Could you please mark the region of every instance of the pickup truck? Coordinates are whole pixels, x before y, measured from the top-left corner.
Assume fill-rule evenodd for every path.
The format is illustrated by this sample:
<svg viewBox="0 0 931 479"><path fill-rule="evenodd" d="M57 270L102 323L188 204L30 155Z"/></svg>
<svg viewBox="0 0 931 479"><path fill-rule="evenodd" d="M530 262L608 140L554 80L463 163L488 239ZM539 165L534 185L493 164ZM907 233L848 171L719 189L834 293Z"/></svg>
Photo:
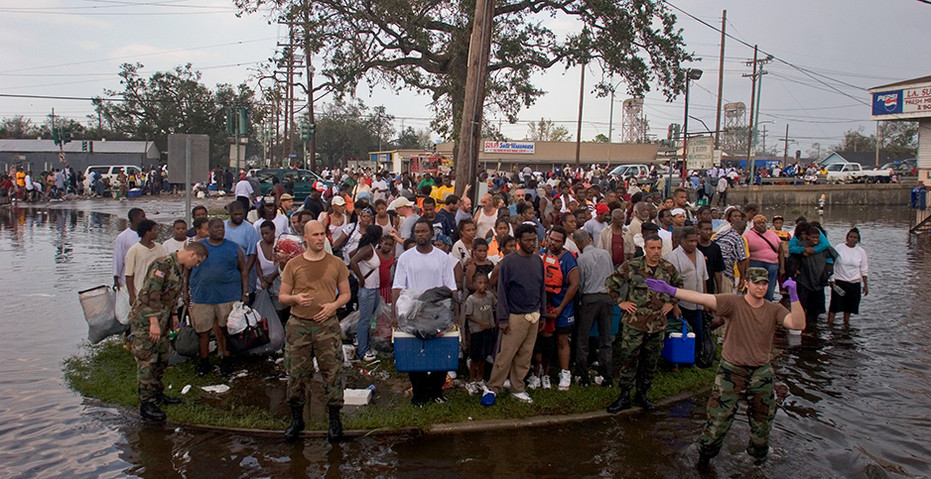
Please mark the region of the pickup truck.
<svg viewBox="0 0 931 479"><path fill-rule="evenodd" d="M633 177L639 180L649 178L649 167L644 164L626 164L624 165L620 165L611 170L609 174L612 175L616 175L622 178L628 178Z"/></svg>
<svg viewBox="0 0 931 479"><path fill-rule="evenodd" d="M829 165L826 169L825 180L829 183L886 183L891 182L894 173L891 168L884 169L864 170L860 163L836 163Z"/></svg>

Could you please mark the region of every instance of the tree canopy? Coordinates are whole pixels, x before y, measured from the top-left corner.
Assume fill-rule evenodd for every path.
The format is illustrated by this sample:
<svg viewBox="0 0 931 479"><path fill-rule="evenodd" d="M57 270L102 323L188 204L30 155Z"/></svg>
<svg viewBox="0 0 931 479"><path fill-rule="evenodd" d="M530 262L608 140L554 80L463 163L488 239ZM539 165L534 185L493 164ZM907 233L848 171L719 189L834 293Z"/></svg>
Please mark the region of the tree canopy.
<svg viewBox="0 0 931 479"><path fill-rule="evenodd" d="M532 105L544 92L532 83L532 75L558 65L598 64L605 75L594 89L604 94L622 79L631 95L641 96L656 83L670 99L684 88L685 71L679 66L693 57L683 49L684 44L674 16L663 3L652 0L499 0L494 13L494 26L485 106L504 114L511 123L516 123L520 109ZM463 107L474 0L250 0L233 0L242 14L261 12L302 25L309 52L324 64L318 71L326 80L319 86L340 94L353 94L360 83L384 85L398 90L410 89L430 95L436 115L432 127L444 136L455 139ZM556 24L576 23L579 27L568 33L560 33Z"/></svg>
<svg viewBox="0 0 931 479"><path fill-rule="evenodd" d="M917 148L918 122L888 121L880 123L880 149L890 154L917 154ZM848 130L844 135L842 142L832 147L831 151L875 151L877 142L876 134L867 136L863 134L863 128L856 130Z"/></svg>
<svg viewBox="0 0 931 479"><path fill-rule="evenodd" d="M562 142L571 140L569 131L565 127L561 126L555 125L552 120L542 119L538 122L528 122L528 131L526 139L530 141L547 141Z"/></svg>
<svg viewBox="0 0 931 479"><path fill-rule="evenodd" d="M326 166L344 165L346 160L367 160L369 151L377 151L394 147L391 138L394 134L392 124L394 117L386 113L383 105L371 109L358 99L347 102L338 99L323 106L322 111L317 114L315 135L316 139L317 153Z"/></svg>
<svg viewBox="0 0 931 479"><path fill-rule="evenodd" d="M191 64L177 67L170 71L153 73L147 80L138 74L143 64L122 64L120 74L123 91L105 90L104 95L108 97L121 97L122 101L98 97L91 100L107 129L130 138L153 140L162 151L167 151L168 134L177 133L206 134L210 137L210 155L212 165L228 164L230 147L226 129L227 107L244 107L250 110L249 133L254 139L256 130L253 126L262 122L263 110L255 105L254 91L243 83L235 88L226 84L219 84L214 91L201 83L201 74L193 69ZM258 148L261 143L250 140L250 148Z"/></svg>

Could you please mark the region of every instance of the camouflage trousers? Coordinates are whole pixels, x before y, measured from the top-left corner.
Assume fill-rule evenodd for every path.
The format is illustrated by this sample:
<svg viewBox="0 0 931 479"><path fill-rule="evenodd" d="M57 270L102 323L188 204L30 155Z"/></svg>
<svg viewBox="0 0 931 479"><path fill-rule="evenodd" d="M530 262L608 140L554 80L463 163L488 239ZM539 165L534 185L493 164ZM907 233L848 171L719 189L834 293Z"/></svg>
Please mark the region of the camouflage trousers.
<svg viewBox="0 0 931 479"><path fill-rule="evenodd" d="M649 390L663 346L664 331L650 333L638 330L626 323L622 323L623 330L619 354L621 361L618 377L618 385L621 391L628 390L634 385L635 379L638 393L645 393Z"/></svg>
<svg viewBox="0 0 931 479"><path fill-rule="evenodd" d="M724 439L732 424L741 399L746 399L748 420L750 427L750 438L747 452L752 456L759 458L767 456L769 436L776 410L774 391L774 373L771 364L756 367L740 366L721 360L707 407L708 419L699 441L701 454L713 457L718 454L723 444Z"/></svg>
<svg viewBox="0 0 931 479"><path fill-rule="evenodd" d="M328 406L343 406L342 367L343 357L340 325L335 316L319 323L296 317L292 315L286 324L285 365L288 376L288 404L295 406L305 405L314 371L313 359L316 357L319 369L323 376L324 388Z"/></svg>
<svg viewBox="0 0 931 479"><path fill-rule="evenodd" d="M133 322L131 350L137 362L137 383L140 400L145 403L155 401L158 395L163 393L164 388L162 378L169 361L169 340L167 336L168 328L167 321L160 321L161 334L158 341L153 343L149 335L148 321L144 321L144 328L141 322L138 327Z"/></svg>

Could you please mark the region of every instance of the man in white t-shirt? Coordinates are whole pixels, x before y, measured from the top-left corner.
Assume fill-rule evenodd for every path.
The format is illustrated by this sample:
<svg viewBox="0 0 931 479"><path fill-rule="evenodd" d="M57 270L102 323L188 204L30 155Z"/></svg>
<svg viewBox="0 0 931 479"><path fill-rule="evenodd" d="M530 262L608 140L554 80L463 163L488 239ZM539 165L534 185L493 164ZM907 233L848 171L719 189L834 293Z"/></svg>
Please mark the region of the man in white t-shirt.
<svg viewBox="0 0 931 479"><path fill-rule="evenodd" d="M245 175L242 175L239 181L235 184L234 191L237 201L239 201L243 204L245 211L249 211L255 192L250 182L246 179Z"/></svg>
<svg viewBox="0 0 931 479"><path fill-rule="evenodd" d="M373 197L373 202L381 199L387 201L389 188L389 184L385 179L385 173L383 172L375 176L371 186Z"/></svg>
<svg viewBox="0 0 931 479"><path fill-rule="evenodd" d="M139 242L139 236L136 232L136 228L140 221L147 219L145 213L141 208L133 208L129 210L127 217L129 221L128 227L121 232L117 237L114 243L113 252L113 266L114 290L125 285L125 261L128 250L135 244Z"/></svg>
<svg viewBox="0 0 931 479"><path fill-rule="evenodd" d="M126 272L126 284L130 299L130 305L134 303L137 295L143 284L148 269L155 260L168 254L163 246L155 242L159 233L157 224L151 220L146 219L139 222L135 231L141 239L127 251L125 264Z"/></svg>
<svg viewBox="0 0 931 479"><path fill-rule="evenodd" d="M413 235L417 246L406 251L397 259L395 277L392 289L392 327L397 328L397 300L403 290L423 292L429 289L444 286L455 292L457 288L454 270L456 262L452 257L432 245L433 229L431 221L422 218L414 224ZM422 405L432 401L442 403L446 401L441 391L446 377L446 370L441 371L417 372L409 373L412 386L412 404Z"/></svg>
<svg viewBox="0 0 931 479"><path fill-rule="evenodd" d="M162 244L167 254L173 253L182 249L188 244L187 227L185 220L181 219L174 220L172 231L172 238L165 240Z"/></svg>

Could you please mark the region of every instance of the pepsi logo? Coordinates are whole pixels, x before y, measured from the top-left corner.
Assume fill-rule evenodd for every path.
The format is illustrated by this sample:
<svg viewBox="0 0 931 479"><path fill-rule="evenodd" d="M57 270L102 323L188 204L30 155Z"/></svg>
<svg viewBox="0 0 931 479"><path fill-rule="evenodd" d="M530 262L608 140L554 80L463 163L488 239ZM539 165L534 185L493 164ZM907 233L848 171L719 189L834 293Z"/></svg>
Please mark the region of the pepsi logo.
<svg viewBox="0 0 931 479"><path fill-rule="evenodd" d="M885 110L890 112L895 110L897 106L898 98L898 93L886 93L888 94L878 95L876 99L877 101L882 103Z"/></svg>

